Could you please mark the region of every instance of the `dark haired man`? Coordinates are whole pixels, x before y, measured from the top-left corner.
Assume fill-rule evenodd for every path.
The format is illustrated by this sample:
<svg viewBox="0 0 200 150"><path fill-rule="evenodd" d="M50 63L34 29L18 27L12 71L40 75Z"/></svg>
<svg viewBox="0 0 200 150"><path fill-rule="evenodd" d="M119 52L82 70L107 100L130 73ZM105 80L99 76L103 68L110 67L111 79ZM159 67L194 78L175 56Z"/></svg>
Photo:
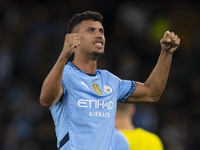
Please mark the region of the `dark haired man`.
<svg viewBox="0 0 200 150"><path fill-rule="evenodd" d="M42 86L40 98L40 103L44 106L50 107L50 110L54 120L57 138L57 145L59 149L66 150L113 150L114 144L114 139L113 135L115 124L115 115L117 102L154 102L158 100L164 90L168 76L173 52L176 50L180 43L180 39L174 33L166 32L160 42L162 50L157 63L151 74L144 84L134 81L122 80L108 71L97 69L97 60L104 52L105 40L102 22L103 17L97 12L86 11L80 14L76 14L70 21L68 27L68 34L66 34L63 49L57 61L45 80ZM74 58L72 62L67 62L72 53L74 53Z"/></svg>

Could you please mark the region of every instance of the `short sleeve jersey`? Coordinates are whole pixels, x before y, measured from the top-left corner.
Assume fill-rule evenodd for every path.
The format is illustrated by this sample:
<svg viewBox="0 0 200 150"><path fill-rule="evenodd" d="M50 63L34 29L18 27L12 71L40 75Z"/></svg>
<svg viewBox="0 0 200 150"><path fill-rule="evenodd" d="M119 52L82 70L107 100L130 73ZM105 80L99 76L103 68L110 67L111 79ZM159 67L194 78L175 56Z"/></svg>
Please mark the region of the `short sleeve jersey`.
<svg viewBox="0 0 200 150"><path fill-rule="evenodd" d="M131 94L135 91L136 85L135 81L122 80L108 71L104 70L96 70L96 74L92 75L87 74L78 68L72 63L68 62L64 69L62 83L64 89L64 93L62 97L59 102L52 106L50 109L54 122L57 139L57 147L61 150L113 150L114 144L114 137L113 135L115 123L115 118L117 100L124 103L129 98Z"/></svg>

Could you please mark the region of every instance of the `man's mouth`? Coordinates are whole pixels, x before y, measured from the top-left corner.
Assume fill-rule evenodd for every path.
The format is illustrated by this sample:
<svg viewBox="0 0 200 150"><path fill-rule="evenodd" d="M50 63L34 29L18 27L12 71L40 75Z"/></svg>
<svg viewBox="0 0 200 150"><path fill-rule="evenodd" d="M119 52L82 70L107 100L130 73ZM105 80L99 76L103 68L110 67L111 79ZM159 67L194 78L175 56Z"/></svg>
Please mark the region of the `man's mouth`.
<svg viewBox="0 0 200 150"><path fill-rule="evenodd" d="M96 41L92 43L99 49L103 48L103 44L104 45L102 41Z"/></svg>
<svg viewBox="0 0 200 150"><path fill-rule="evenodd" d="M100 42L96 42L98 43L94 43L94 45L98 46L102 46L104 44Z"/></svg>

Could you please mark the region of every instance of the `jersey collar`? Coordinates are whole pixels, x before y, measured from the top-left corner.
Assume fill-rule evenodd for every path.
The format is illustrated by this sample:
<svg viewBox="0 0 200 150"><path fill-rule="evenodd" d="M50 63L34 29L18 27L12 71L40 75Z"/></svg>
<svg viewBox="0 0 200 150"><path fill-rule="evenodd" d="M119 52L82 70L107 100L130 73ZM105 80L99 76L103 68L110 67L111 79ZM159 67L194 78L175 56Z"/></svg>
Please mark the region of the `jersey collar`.
<svg viewBox="0 0 200 150"><path fill-rule="evenodd" d="M70 66L75 70L83 74L91 76L96 76L96 74L88 74L83 71L76 66L71 62L68 62L69 67Z"/></svg>

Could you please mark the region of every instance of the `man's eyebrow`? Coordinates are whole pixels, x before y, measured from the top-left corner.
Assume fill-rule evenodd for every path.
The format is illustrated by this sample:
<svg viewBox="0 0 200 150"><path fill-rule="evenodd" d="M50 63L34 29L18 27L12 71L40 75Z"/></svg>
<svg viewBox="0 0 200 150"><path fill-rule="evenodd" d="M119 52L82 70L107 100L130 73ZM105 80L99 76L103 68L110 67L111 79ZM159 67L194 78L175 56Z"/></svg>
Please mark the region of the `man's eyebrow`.
<svg viewBox="0 0 200 150"><path fill-rule="evenodd" d="M99 28L99 30L103 30L104 32L104 28Z"/></svg>
<svg viewBox="0 0 200 150"><path fill-rule="evenodd" d="M105 29L102 27L97 28L99 27L97 27L90 26L86 27L89 28L100 29Z"/></svg>
<svg viewBox="0 0 200 150"><path fill-rule="evenodd" d="M90 26L85 29L87 30L94 30L92 31L97 30L100 32L104 33L104 31L105 31L103 27L96 27Z"/></svg>
<svg viewBox="0 0 200 150"><path fill-rule="evenodd" d="M89 26L89 27L86 28L88 29L97 29L94 27Z"/></svg>

